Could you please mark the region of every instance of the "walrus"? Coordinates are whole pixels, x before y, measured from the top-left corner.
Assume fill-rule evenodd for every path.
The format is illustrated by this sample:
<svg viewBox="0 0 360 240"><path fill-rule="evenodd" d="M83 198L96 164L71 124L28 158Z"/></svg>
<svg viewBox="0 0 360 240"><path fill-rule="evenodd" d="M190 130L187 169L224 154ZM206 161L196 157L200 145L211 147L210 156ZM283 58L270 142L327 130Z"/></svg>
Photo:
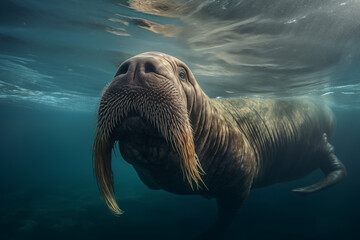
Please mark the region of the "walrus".
<svg viewBox="0 0 360 240"><path fill-rule="evenodd" d="M239 210L251 189L300 178L320 168L325 176L323 180L310 186L294 189L294 193L304 196L321 191L341 181L346 175L346 169L334 153L334 148L329 142L335 130L335 119L331 110L326 106L316 102L304 99L269 99L235 98L211 99L202 91L190 69L179 59L160 52L146 52L130 58L121 64L112 80L104 89L99 103L97 124L93 148L94 171L101 194L106 204L115 215L122 213L115 200L113 175L111 167L111 152L117 141L123 159L133 166L143 183L151 189L161 189L178 194L198 194L208 198L216 198L218 205L218 215L215 224L198 238L205 239L220 238Z"/></svg>

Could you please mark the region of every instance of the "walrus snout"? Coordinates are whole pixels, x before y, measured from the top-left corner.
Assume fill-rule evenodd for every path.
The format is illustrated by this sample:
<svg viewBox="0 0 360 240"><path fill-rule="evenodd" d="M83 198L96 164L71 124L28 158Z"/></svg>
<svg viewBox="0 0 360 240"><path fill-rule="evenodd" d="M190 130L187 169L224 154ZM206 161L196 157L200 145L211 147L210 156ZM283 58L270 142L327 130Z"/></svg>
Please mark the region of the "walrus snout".
<svg viewBox="0 0 360 240"><path fill-rule="evenodd" d="M147 54L141 54L141 56L136 56L129 59L122 63L118 69L114 77L113 82L109 85L112 87L121 87L125 85L129 86L138 87L143 87L147 88L152 87L156 87L167 82L169 78L171 78L172 73L173 72L169 71L170 63L163 59L149 53Z"/></svg>

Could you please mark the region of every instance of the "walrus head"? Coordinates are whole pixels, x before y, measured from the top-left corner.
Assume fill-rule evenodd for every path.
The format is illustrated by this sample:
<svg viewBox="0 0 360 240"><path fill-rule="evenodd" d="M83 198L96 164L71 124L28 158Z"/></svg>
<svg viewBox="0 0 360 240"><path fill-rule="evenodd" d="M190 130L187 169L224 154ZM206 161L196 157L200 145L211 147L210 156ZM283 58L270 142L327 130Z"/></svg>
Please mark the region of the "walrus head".
<svg viewBox="0 0 360 240"><path fill-rule="evenodd" d="M111 154L114 144L118 140L120 150L125 160L135 165L145 165L154 168L163 165L177 166L181 169L184 181L188 182L191 189L199 189L202 185L206 187L200 176L204 173L195 152L194 138L189 116L196 94L189 94L195 91L196 81L188 67L178 59L162 53L148 52L130 58L121 64L112 82L105 87L100 102L98 112L98 120L93 149L94 170L101 194L108 207L116 214L121 214L122 212L117 205L115 198L111 165Z"/></svg>

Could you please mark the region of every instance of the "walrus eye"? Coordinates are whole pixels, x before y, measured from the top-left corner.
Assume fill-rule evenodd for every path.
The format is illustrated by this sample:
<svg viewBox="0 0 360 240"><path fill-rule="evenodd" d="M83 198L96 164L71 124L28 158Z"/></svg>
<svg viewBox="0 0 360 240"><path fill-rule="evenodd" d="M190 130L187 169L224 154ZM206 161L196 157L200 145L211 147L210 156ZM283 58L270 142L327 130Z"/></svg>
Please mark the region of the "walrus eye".
<svg viewBox="0 0 360 240"><path fill-rule="evenodd" d="M186 78L186 74L184 70L180 70L179 75L179 77L183 80L187 79Z"/></svg>

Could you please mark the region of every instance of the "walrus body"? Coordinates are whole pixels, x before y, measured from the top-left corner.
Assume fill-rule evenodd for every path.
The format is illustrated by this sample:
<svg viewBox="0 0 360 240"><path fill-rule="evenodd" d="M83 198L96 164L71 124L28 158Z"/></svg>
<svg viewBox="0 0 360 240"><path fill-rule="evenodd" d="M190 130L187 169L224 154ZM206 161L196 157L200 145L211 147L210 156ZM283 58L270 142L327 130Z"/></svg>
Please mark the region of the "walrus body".
<svg viewBox="0 0 360 240"><path fill-rule="evenodd" d="M94 155L95 171L101 193L110 209L117 214L121 213L114 199L113 182L111 167L111 149L118 140L121 154L126 161L133 165L142 181L151 189L162 189L179 194L200 194L208 198L217 198L219 213L216 224L201 237L206 239L220 237L239 209L253 187L261 187L280 182L293 180L304 176L319 168L325 173L325 179L311 186L293 190L296 194L305 195L320 191L333 185L345 177L346 169L334 154L333 148L327 140L333 135L335 124L334 116L329 108L310 100L233 98L225 99L211 99L202 91L188 67L178 59L162 53L144 53L129 59L121 65L114 79L104 91L99 107L98 124L94 146Z"/></svg>

